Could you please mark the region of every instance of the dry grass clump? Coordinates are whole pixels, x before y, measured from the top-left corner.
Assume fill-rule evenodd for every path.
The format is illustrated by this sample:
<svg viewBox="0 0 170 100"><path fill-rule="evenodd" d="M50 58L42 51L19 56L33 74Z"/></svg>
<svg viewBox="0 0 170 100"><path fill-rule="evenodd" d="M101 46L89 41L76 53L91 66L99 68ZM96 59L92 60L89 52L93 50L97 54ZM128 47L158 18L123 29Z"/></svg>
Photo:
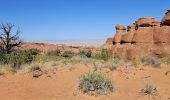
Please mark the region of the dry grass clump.
<svg viewBox="0 0 170 100"><path fill-rule="evenodd" d="M109 61L105 67L110 69L112 71L116 70L120 65L121 67L122 61L118 58L114 58L114 59Z"/></svg>
<svg viewBox="0 0 170 100"><path fill-rule="evenodd" d="M96 71L92 72L90 72L82 75L80 78L79 88L82 92L92 95L100 95L107 94L111 92L113 92L114 88L114 87L111 80L104 75L100 72Z"/></svg>
<svg viewBox="0 0 170 100"><path fill-rule="evenodd" d="M157 89L155 85L151 84L146 84L145 88L141 90L141 92L140 93L144 96L148 96L149 100L151 100L151 98L154 100L161 100L161 96L159 94Z"/></svg>
<svg viewBox="0 0 170 100"><path fill-rule="evenodd" d="M170 56L168 56L163 58L162 57L161 62L166 64L170 64Z"/></svg>
<svg viewBox="0 0 170 100"><path fill-rule="evenodd" d="M146 65L151 65L156 68L159 68L161 64L160 60L158 58L147 56L141 58L141 62Z"/></svg>
<svg viewBox="0 0 170 100"><path fill-rule="evenodd" d="M145 89L142 89L142 92L146 95L152 94L157 91L156 87L152 84L146 84Z"/></svg>

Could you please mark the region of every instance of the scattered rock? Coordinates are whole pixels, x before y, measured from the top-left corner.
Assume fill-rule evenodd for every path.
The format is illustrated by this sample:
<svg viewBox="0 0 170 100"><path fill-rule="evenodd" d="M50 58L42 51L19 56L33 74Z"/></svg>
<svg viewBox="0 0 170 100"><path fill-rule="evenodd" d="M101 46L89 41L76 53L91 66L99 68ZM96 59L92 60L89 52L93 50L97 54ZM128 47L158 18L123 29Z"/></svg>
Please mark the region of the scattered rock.
<svg viewBox="0 0 170 100"><path fill-rule="evenodd" d="M0 76L4 75L5 73L0 72Z"/></svg>
<svg viewBox="0 0 170 100"><path fill-rule="evenodd" d="M37 78L41 76L42 76L42 72L38 70L32 72L32 76L35 78Z"/></svg>
<svg viewBox="0 0 170 100"><path fill-rule="evenodd" d="M150 78L152 76L145 76L147 77L142 77L145 78Z"/></svg>
<svg viewBox="0 0 170 100"><path fill-rule="evenodd" d="M164 74L167 76L170 72L170 71L168 71Z"/></svg>
<svg viewBox="0 0 170 100"><path fill-rule="evenodd" d="M32 68L32 76L35 78L37 78L43 75L43 73L40 67L38 66L36 66Z"/></svg>
<svg viewBox="0 0 170 100"><path fill-rule="evenodd" d="M47 75L47 77L51 77L51 75Z"/></svg>

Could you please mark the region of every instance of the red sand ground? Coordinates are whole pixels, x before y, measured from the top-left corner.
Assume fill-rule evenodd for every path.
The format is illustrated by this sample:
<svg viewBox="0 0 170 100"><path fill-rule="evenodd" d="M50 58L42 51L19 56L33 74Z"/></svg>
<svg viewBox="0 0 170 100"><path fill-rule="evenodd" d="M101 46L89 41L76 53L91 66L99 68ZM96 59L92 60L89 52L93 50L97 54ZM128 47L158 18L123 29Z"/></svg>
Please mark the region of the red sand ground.
<svg viewBox="0 0 170 100"><path fill-rule="evenodd" d="M159 95L155 96L151 96L150 100L170 100L170 73L166 75L164 74L168 71L170 71L170 66L165 65L160 68L154 68L146 66L145 67L134 69L136 68L119 68L118 70L114 71L109 71L108 69L104 69L102 73L106 73L109 77L111 77L114 83L115 87L115 92L108 95L99 96L97 97L84 94L77 91L78 81L79 83L79 78L82 74L83 73L91 71L93 69L90 67L86 67L82 65L76 65L76 69L69 70L69 68L59 68L59 69L55 71L55 75L54 73L46 74L38 78L32 78L31 74L27 73L27 74L22 73L1 75L0 78L0 100L149 100L149 96L143 96L139 93L141 89L143 89L147 83L152 83L157 86L158 92ZM46 77L50 75L52 77ZM151 98L154 97L155 99Z"/></svg>

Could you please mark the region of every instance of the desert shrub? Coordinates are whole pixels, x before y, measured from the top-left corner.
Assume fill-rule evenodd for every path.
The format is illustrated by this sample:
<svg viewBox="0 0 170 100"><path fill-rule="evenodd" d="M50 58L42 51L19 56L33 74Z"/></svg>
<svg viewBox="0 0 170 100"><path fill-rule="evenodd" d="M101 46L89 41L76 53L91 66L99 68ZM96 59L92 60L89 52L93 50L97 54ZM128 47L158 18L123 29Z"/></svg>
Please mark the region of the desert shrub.
<svg viewBox="0 0 170 100"><path fill-rule="evenodd" d="M3 61L4 64L9 64L13 63L20 64L31 63L29 62L33 61L33 60L36 55L34 51L33 53L32 50L24 50L22 51L16 51L9 54L3 54L3 57L1 61Z"/></svg>
<svg viewBox="0 0 170 100"><path fill-rule="evenodd" d="M94 67L94 71L100 71L102 69L103 65L103 64L99 62L95 62L93 63Z"/></svg>
<svg viewBox="0 0 170 100"><path fill-rule="evenodd" d="M162 57L161 62L166 64L170 64L170 56L168 56L163 58Z"/></svg>
<svg viewBox="0 0 170 100"><path fill-rule="evenodd" d="M107 49L102 49L101 53L100 54L96 54L95 56L92 57L95 59L107 61L111 58L110 57Z"/></svg>
<svg viewBox="0 0 170 100"><path fill-rule="evenodd" d="M84 51L80 51L80 53L79 53L81 57L86 57L90 58L92 55L92 54L91 50L82 50Z"/></svg>
<svg viewBox="0 0 170 100"><path fill-rule="evenodd" d="M88 58L82 58L82 57L77 55L77 56L72 57L70 60L72 64L77 64L78 63L82 64L86 64L90 62L90 59Z"/></svg>
<svg viewBox="0 0 170 100"><path fill-rule="evenodd" d="M116 70L118 67L119 66L113 63L107 66L111 71L112 71Z"/></svg>
<svg viewBox="0 0 170 100"><path fill-rule="evenodd" d="M121 59L118 53L115 53L113 58L116 59L120 60Z"/></svg>
<svg viewBox="0 0 170 100"><path fill-rule="evenodd" d="M90 72L82 75L80 78L79 88L82 92L87 93L92 95L105 94L112 92L113 92L114 88L111 80L104 75L100 72L96 71L92 72Z"/></svg>
<svg viewBox="0 0 170 100"><path fill-rule="evenodd" d="M60 56L61 52L60 50L53 50L55 51L51 51L46 54L49 56Z"/></svg>
<svg viewBox="0 0 170 100"><path fill-rule="evenodd" d="M121 67L122 61L120 59L115 58L108 61L108 62L104 64L105 69L106 68L109 68L111 70L109 71L113 71L116 70L120 65Z"/></svg>
<svg viewBox="0 0 170 100"><path fill-rule="evenodd" d="M160 67L161 62L160 61L159 59L153 57L145 56L146 57L142 57L141 60L142 63L148 65L152 65L154 67Z"/></svg>
<svg viewBox="0 0 170 100"><path fill-rule="evenodd" d="M140 59L132 59L131 62L132 66L136 67L137 68L140 64L141 66L141 62Z"/></svg>
<svg viewBox="0 0 170 100"><path fill-rule="evenodd" d="M6 61L3 60L5 60L5 56L3 52L0 52L0 64L2 64Z"/></svg>
<svg viewBox="0 0 170 100"><path fill-rule="evenodd" d="M157 91L156 87L152 84L146 84L145 88L141 90L142 93L146 95L150 95L156 92Z"/></svg>
<svg viewBox="0 0 170 100"><path fill-rule="evenodd" d="M101 56L101 57L104 61L108 61L110 57L107 49L102 49Z"/></svg>
<svg viewBox="0 0 170 100"><path fill-rule="evenodd" d="M43 54L39 55L38 55L34 58L34 62L39 63L43 63L48 60L48 56L47 56Z"/></svg>
<svg viewBox="0 0 170 100"><path fill-rule="evenodd" d="M74 53L70 51L66 51L61 55L66 58L70 58L74 56Z"/></svg>
<svg viewBox="0 0 170 100"><path fill-rule="evenodd" d="M36 55L40 54L40 51L38 49L34 48L30 49L29 51L31 55Z"/></svg>
<svg viewBox="0 0 170 100"><path fill-rule="evenodd" d="M13 68L18 68L16 69L20 68L21 63L22 64L31 63L34 59L35 57L38 53L34 51L32 50L34 49L31 49L29 50L15 51L8 54L7 53L1 54L0 55L1 56L0 60L1 64L11 64L12 69Z"/></svg>

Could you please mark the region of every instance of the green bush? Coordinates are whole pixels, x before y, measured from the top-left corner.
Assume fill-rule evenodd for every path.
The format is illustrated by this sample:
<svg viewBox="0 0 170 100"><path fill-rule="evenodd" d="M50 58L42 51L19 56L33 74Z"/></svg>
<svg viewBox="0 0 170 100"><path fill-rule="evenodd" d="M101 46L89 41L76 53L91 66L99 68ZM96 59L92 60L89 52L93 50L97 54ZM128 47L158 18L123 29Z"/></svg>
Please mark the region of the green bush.
<svg viewBox="0 0 170 100"><path fill-rule="evenodd" d="M46 54L49 56L60 56L61 52L60 50L53 50L55 51L51 51Z"/></svg>
<svg viewBox="0 0 170 100"><path fill-rule="evenodd" d="M87 93L92 95L105 94L112 92L113 92L114 88L112 83L111 80L101 73L97 71L93 71L95 72L90 72L82 75L80 78L79 88L82 92Z"/></svg>
<svg viewBox="0 0 170 100"><path fill-rule="evenodd" d="M70 58L74 56L74 53L70 51L66 51L61 55L66 58Z"/></svg>
<svg viewBox="0 0 170 100"><path fill-rule="evenodd" d="M33 48L29 50L26 51L29 51L31 55L36 55L40 54L40 51L37 49Z"/></svg>
<svg viewBox="0 0 170 100"><path fill-rule="evenodd" d="M11 54L0 53L0 58L1 56L0 60L1 64L11 64L12 66L10 67L20 67L21 64L31 63L34 59L35 57L38 53L36 50L32 49L28 50L18 51L16 51L9 53Z"/></svg>
<svg viewBox="0 0 170 100"><path fill-rule="evenodd" d="M79 53L81 57L86 57L90 58L92 55L92 54L91 50L82 50L84 51L80 51L80 53Z"/></svg>
<svg viewBox="0 0 170 100"><path fill-rule="evenodd" d="M110 57L107 49L102 49L101 53L100 54L96 54L93 58L95 59L107 61L111 58Z"/></svg>

